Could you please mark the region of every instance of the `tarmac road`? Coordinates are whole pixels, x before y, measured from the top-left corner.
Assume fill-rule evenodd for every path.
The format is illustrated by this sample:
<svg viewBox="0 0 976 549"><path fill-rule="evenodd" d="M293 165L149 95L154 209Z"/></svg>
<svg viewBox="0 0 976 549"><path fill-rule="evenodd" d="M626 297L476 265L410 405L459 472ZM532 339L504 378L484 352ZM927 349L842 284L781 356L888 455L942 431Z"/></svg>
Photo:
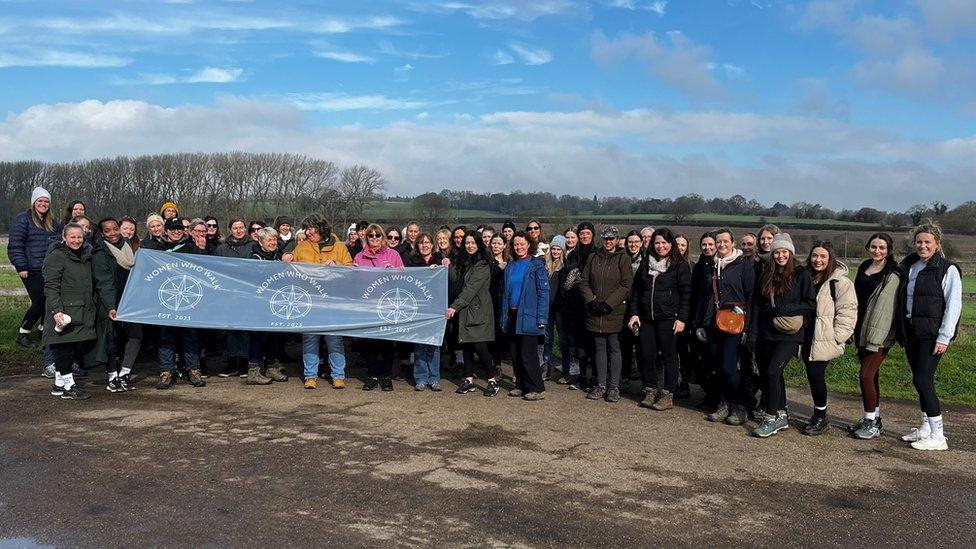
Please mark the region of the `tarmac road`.
<svg viewBox="0 0 976 549"><path fill-rule="evenodd" d="M912 403L883 401L883 414L891 435L872 441L853 440L840 427L819 438L803 437L796 426L768 440L750 438L746 429L708 423L692 408L653 413L626 399L615 405L584 400L581 393L551 384L546 401L532 403L504 396L456 395L450 382L443 393L416 393L400 382L393 393L363 392L355 379L346 390L303 390L297 379L269 387L247 387L240 380L211 378L202 390L181 384L166 392L153 390L147 381L131 394L113 395L92 384L93 399L79 403L46 395L51 381L17 376L0 382L0 543L114 547L151 546L463 546L520 547L692 545L697 546L976 546L976 412L966 408L945 412L951 451L920 453L895 438L917 423L917 407ZM859 418L859 400L831 395L832 418ZM791 408L799 421L809 412L807 393L790 391Z"/></svg>

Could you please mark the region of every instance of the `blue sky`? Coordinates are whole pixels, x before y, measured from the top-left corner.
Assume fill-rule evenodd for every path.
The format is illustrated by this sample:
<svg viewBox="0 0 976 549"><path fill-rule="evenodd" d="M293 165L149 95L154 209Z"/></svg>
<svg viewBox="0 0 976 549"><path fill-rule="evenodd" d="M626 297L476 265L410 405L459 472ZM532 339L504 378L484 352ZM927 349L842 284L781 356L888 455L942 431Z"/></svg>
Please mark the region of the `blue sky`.
<svg viewBox="0 0 976 549"><path fill-rule="evenodd" d="M60 2L0 0L0 159L72 160L103 156L183 151L249 150L303 153L348 165L361 162L383 170L393 194L412 194L444 188L537 189L588 195L672 196L695 191L708 197L741 194L768 202L816 201L835 208L861 204L893 209L939 199L955 204L972 198L976 159L976 1L950 0L784 2L772 0L617 0L313 2L186 1Z"/></svg>

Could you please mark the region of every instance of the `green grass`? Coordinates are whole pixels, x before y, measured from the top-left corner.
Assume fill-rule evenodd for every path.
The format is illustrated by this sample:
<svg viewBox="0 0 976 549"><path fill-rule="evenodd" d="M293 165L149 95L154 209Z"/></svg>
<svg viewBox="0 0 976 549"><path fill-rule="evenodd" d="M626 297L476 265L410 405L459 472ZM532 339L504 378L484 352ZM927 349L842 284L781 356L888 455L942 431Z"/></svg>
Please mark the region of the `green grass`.
<svg viewBox="0 0 976 549"><path fill-rule="evenodd" d="M25 297L4 297L0 298L0 376L22 374L38 370L41 356L39 341L39 333L35 330L31 336L39 344L32 349L25 349L20 347L13 341L23 315L30 301Z"/></svg>
<svg viewBox="0 0 976 549"><path fill-rule="evenodd" d="M850 222L828 219L807 219L790 216L765 217L750 215L733 215L711 214L693 214L686 219L690 222L707 223L745 223L760 224L764 218L768 222L785 225L804 226L841 226L862 229L869 229L878 227L878 225L869 223ZM597 215L600 219L613 220L617 219L624 220L647 221L673 221L673 216L666 214L615 214L613 215ZM579 216L593 216L589 212Z"/></svg>
<svg viewBox="0 0 976 549"><path fill-rule="evenodd" d="M411 202L389 202L382 201L368 203L364 209L364 217L368 219L376 219L406 221L410 219L413 215ZM450 218L461 218L482 217L486 219L499 218L505 218L504 214L497 212L493 212L481 210L461 209L454 209L449 212Z"/></svg>
<svg viewBox="0 0 976 549"><path fill-rule="evenodd" d="M23 288L22 282L17 272L11 269L0 269L0 289L14 289Z"/></svg>
<svg viewBox="0 0 976 549"><path fill-rule="evenodd" d="M7 247L4 243L4 245L0 245L0 265L9 264L9 259L8 254Z"/></svg>

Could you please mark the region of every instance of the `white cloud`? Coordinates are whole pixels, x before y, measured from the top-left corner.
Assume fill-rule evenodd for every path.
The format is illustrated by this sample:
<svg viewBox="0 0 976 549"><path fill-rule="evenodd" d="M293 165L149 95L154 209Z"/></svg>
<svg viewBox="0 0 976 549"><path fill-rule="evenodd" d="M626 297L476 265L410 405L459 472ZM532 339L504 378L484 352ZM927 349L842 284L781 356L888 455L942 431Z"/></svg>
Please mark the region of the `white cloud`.
<svg viewBox="0 0 976 549"><path fill-rule="evenodd" d="M406 22L393 16L373 16L375 17L342 19L340 18L333 18L311 23L307 26L311 31L326 34L336 34L347 33L360 30L384 30L403 25ZM307 25L301 24L297 26L304 27Z"/></svg>
<svg viewBox="0 0 976 549"><path fill-rule="evenodd" d="M497 20L514 19L524 21L532 21L541 17L560 14L583 8L579 3L567 0L536 0L530 1L516 0L512 1L498 0L484 0L477 2L467 2L453 1L436 3L432 6L416 6L421 10L433 8L442 11L459 11L467 14L473 18L481 20Z"/></svg>
<svg viewBox="0 0 976 549"><path fill-rule="evenodd" d="M593 181L601 181L601 194L664 196L698 192L706 196L727 196L737 192L769 202L808 200L839 208L854 205L904 209L914 202L919 188L952 204L968 199L976 148L976 134L942 141L923 141L811 117L719 112L664 113L648 110L617 112L503 112L475 119L459 113L454 123L420 123L407 120L376 128L359 126L313 127L299 109L253 101L223 100L213 107L186 105L166 108L141 101L92 101L34 106L0 121L0 159L72 160L96 157L190 151L290 152L324 158L343 164L364 163L380 169L390 179L392 192L414 194L443 188L512 190L528 188L586 195L593 194ZM725 151L748 145L766 148L755 160L728 159ZM619 143L642 139L655 144L652 152L629 148ZM709 155L707 145L720 144L723 152ZM667 153L670 144L679 152Z"/></svg>
<svg viewBox="0 0 976 549"><path fill-rule="evenodd" d="M0 68L7 67L60 67L93 68L124 67L131 63L132 59L111 55L94 54L74 51L46 50L31 50L19 48L11 51L0 51Z"/></svg>
<svg viewBox="0 0 976 549"><path fill-rule="evenodd" d="M509 53L503 50L499 49L492 55L492 64L496 66L505 65L514 63L514 57Z"/></svg>
<svg viewBox="0 0 976 549"><path fill-rule="evenodd" d="M445 49L436 52L422 51L404 51L399 49L388 41L381 41L379 44L379 52L389 56L400 57L414 60L427 59L441 59L447 57L450 53Z"/></svg>
<svg viewBox="0 0 976 549"><path fill-rule="evenodd" d="M417 110L426 108L436 103L423 100L413 99L389 98L384 95L350 95L343 93L297 93L287 95L286 100L300 109L305 110L334 112L343 111L369 110L376 111L403 110Z"/></svg>
<svg viewBox="0 0 976 549"><path fill-rule="evenodd" d="M539 65L551 62L553 58L551 53L547 50L542 48L533 47L517 42L512 42L507 45L516 53L525 64L530 65Z"/></svg>
<svg viewBox="0 0 976 549"><path fill-rule="evenodd" d="M723 92L722 88L711 73L709 67L715 65L712 59L711 47L697 44L678 31L673 31L666 33L669 43L662 41L652 32L648 32L643 35L625 33L614 39L609 39L602 31L598 30L593 35L591 41L591 56L597 63L605 68L613 68L626 59L633 57L652 75L658 78L664 83L692 96L701 97L715 96Z"/></svg>
<svg viewBox="0 0 976 549"><path fill-rule="evenodd" d="M639 2L636 0L612 0L607 4L608 7L626 9L633 11L642 10L653 12L660 16L665 16L668 1L659 0L644 2Z"/></svg>
<svg viewBox="0 0 976 549"><path fill-rule="evenodd" d="M396 80L401 81L407 81L414 67L409 63L407 63L401 66L396 67L395 66L393 70Z"/></svg>
<svg viewBox="0 0 976 549"><path fill-rule="evenodd" d="M375 58L365 55L342 51L315 50L312 54L318 57L346 63L366 63L370 64L376 62Z"/></svg>
<svg viewBox="0 0 976 549"><path fill-rule="evenodd" d="M417 114L415 118L418 120L424 120L429 119L430 115L427 111L423 111L423 112Z"/></svg>
<svg viewBox="0 0 976 549"><path fill-rule="evenodd" d="M244 74L244 70L240 68L205 67L196 71L178 75L170 73L140 73L134 78L125 78L117 80L116 84L131 84L164 85L187 83L231 83L239 81Z"/></svg>
<svg viewBox="0 0 976 549"><path fill-rule="evenodd" d="M230 68L206 67L189 76L186 82L193 83L230 83L238 81L244 72L242 68Z"/></svg>

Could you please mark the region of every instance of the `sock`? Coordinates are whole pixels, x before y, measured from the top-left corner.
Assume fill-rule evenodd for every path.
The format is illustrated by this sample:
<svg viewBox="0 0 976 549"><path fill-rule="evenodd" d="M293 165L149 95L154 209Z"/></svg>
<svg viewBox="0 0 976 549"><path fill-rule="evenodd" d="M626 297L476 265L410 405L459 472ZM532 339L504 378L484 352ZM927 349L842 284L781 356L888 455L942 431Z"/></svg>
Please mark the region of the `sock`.
<svg viewBox="0 0 976 549"><path fill-rule="evenodd" d="M39 332L43 332L43 324L38 324L36 327Z"/></svg>
<svg viewBox="0 0 976 549"><path fill-rule="evenodd" d="M123 367L122 367L117 375L122 376L126 376L130 374L131 372L131 368Z"/></svg>
<svg viewBox="0 0 976 549"><path fill-rule="evenodd" d="M815 407L814 416L817 417L826 417L826 413L827 407L825 406L823 407Z"/></svg>
<svg viewBox="0 0 976 549"><path fill-rule="evenodd" d="M68 373L61 376L63 381L63 386L65 390L70 390L75 384L72 373Z"/></svg>
<svg viewBox="0 0 976 549"><path fill-rule="evenodd" d="M59 372L55 372L55 386L60 388L64 387L64 383L63 376Z"/></svg>
<svg viewBox="0 0 976 549"><path fill-rule="evenodd" d="M874 421L878 416L879 415L877 411L873 411L875 412L865 412L864 417L869 420Z"/></svg>
<svg viewBox="0 0 976 549"><path fill-rule="evenodd" d="M108 381L110 382L114 380L119 376L118 372L114 371L110 371L109 373L108 371Z"/></svg>
<svg viewBox="0 0 976 549"><path fill-rule="evenodd" d="M929 418L926 413L922 412L922 421L921 425L918 430L921 436L928 436L931 432L931 427L929 423Z"/></svg>
<svg viewBox="0 0 976 549"><path fill-rule="evenodd" d="M21 334L29 334L31 330L27 330L21 327L21 328L18 329L18 333Z"/></svg>
<svg viewBox="0 0 976 549"><path fill-rule="evenodd" d="M930 417L927 418L927 422L930 428L931 433L930 436L937 438L944 438L943 425L943 420L942 415L938 416Z"/></svg>

